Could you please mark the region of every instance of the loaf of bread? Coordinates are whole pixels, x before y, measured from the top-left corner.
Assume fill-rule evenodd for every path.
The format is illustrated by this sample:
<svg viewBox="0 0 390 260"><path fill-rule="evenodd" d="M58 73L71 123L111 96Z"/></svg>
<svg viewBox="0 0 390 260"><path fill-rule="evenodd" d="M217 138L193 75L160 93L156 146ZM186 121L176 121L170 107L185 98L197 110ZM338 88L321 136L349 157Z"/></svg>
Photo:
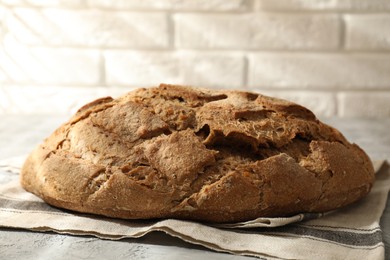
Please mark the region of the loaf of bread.
<svg viewBox="0 0 390 260"><path fill-rule="evenodd" d="M370 191L375 178L372 164L366 153L356 145L348 142L339 131L319 121L311 111L295 103L254 93L235 91L216 91L163 84L158 87L138 89L115 100L109 97L96 100L84 106L66 123L61 126L30 154L21 171L21 184L28 191L37 195L51 205L75 211L126 219L174 218L213 222L233 222L254 219L258 217L278 217L307 212L325 212L345 206L362 198Z"/></svg>

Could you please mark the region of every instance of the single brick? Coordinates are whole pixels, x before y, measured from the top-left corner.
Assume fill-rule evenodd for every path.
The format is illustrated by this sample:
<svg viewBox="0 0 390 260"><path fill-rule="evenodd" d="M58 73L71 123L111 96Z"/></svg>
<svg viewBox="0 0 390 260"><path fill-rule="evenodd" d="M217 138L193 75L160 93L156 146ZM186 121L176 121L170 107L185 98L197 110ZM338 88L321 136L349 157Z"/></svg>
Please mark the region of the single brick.
<svg viewBox="0 0 390 260"><path fill-rule="evenodd" d="M175 46L179 48L213 48L254 49L256 50L267 49L336 49L339 45L340 25L339 16L331 14L330 15L316 14L277 14L263 13L259 14L253 13L251 14L205 14L201 15L197 14L178 14L174 16L175 32Z"/></svg>
<svg viewBox="0 0 390 260"><path fill-rule="evenodd" d="M8 81L17 83L42 84L86 84L88 85L99 84L100 76L99 72L100 60L99 52L94 50L87 50L64 48L46 48L42 47L28 48L11 37L6 37L0 49L0 71L7 77Z"/></svg>
<svg viewBox="0 0 390 260"><path fill-rule="evenodd" d="M346 88L350 89L355 88L388 88L390 80L390 54L327 54L305 53L262 53L250 55L249 60L249 73L248 80L250 86L258 87L307 88L325 88L327 89Z"/></svg>
<svg viewBox="0 0 390 260"><path fill-rule="evenodd" d="M346 48L351 50L360 49L368 49L372 50L379 49L390 49L390 14L374 14L370 15L366 14L358 15L346 15L345 19L346 21Z"/></svg>
<svg viewBox="0 0 390 260"><path fill-rule="evenodd" d="M86 10L65 10L49 8L39 9L16 8L11 16L8 20L8 25L10 33L21 42L27 44L31 44L65 46L110 47L160 48L164 48L169 46L168 18L166 14L160 13L110 12L92 9Z"/></svg>
<svg viewBox="0 0 390 260"><path fill-rule="evenodd" d="M390 91L373 91L369 92L357 91L354 92L343 92L338 95L339 107L339 116L344 117L374 117L378 118L383 117L390 117Z"/></svg>
<svg viewBox="0 0 390 260"><path fill-rule="evenodd" d="M321 117L331 117L337 115L337 102L336 97L333 92L327 91L318 91L296 90L273 90L265 89L267 90L257 89L253 90L257 92L266 95L280 98L291 101L306 107L312 111L316 116Z"/></svg>
<svg viewBox="0 0 390 260"><path fill-rule="evenodd" d="M106 80L109 85L157 85L161 83L170 83L185 84L207 86L232 87L237 87L243 85L244 71L244 58L240 55L236 55L184 52L166 52L146 51L142 52L128 51L121 51L105 51Z"/></svg>
<svg viewBox="0 0 390 260"><path fill-rule="evenodd" d="M80 86L49 86L27 85L23 86L15 85L0 86L0 111L3 110L3 113L12 114L64 114L73 114L82 106L96 99L106 96L112 96L115 91L110 88L97 86L93 88ZM122 89L122 93L131 90L129 89Z"/></svg>

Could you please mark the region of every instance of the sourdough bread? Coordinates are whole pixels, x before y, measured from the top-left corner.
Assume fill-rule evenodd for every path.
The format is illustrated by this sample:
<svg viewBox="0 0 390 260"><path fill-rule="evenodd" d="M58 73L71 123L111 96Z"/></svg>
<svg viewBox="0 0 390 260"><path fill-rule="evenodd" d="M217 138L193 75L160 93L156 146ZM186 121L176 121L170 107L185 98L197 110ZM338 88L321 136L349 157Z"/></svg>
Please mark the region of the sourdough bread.
<svg viewBox="0 0 390 260"><path fill-rule="evenodd" d="M30 154L21 171L21 184L28 191L37 195L51 205L76 211L126 219L175 218L214 222L230 222L241 221L262 217L279 217L305 212L323 212L343 207L360 199L368 193L374 182L374 170L369 158L357 145L349 143L339 131L319 121L311 111L295 103L254 93L235 91L216 91L163 84L158 87L138 89L114 100L110 97L99 99L82 107L69 121L61 126Z"/></svg>

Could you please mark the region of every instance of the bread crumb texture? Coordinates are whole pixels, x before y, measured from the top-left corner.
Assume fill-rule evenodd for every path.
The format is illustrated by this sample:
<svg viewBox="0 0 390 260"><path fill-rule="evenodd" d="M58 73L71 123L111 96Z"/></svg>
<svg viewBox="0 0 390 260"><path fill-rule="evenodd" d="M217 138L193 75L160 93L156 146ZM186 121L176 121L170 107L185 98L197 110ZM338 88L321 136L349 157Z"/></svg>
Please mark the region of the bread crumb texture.
<svg viewBox="0 0 390 260"><path fill-rule="evenodd" d="M76 211L127 219L176 218L213 222L232 222L253 219L259 217L279 217L305 212L324 212L348 205L365 196L370 190L374 181L374 172L372 164L366 154L356 144L351 144L335 129L319 121L312 112L298 104L254 93L235 91L221 91L162 84L158 87L138 89L117 99L107 98L99 99L82 107L69 121L61 126L38 147L34 150L26 161L21 173L21 183L26 190L36 194L52 205Z"/></svg>

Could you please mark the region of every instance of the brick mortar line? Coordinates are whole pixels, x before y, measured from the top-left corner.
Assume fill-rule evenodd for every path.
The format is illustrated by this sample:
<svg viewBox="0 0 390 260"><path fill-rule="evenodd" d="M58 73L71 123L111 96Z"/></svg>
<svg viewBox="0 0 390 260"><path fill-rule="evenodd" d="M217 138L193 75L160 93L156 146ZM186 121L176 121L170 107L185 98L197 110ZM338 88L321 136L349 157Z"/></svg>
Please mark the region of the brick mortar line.
<svg viewBox="0 0 390 260"><path fill-rule="evenodd" d="M162 48L154 47L115 47L93 46L69 45L49 45L27 44L20 43L25 47L29 49L39 49L76 50L97 51L108 52L106 51L140 52L162 52L171 53L176 52L197 53L219 53L224 54L228 53L237 54L270 54L282 55L289 54L314 54L325 55L329 54L366 55L371 55L369 54L378 55L380 54L385 55L390 54L390 45L389 48L368 49L328 49L330 50L322 49L297 49L293 50L279 49L262 49L240 48L233 48L229 49L225 48L216 49L198 48L182 48L173 46L173 48L169 47L160 47Z"/></svg>
<svg viewBox="0 0 390 260"><path fill-rule="evenodd" d="M276 14L289 15L287 14L300 15L321 14L330 15L334 14L349 15L369 15L382 14L390 15L390 7L386 12L382 9L374 10L365 10L343 9L306 10L282 9L259 9L249 5L248 9L226 10L221 10L181 9L171 9L135 8L116 8L93 6L84 5L86 6L44 6L22 5L15 5L3 4L2 8L10 10L11 9L29 9L33 10L52 9L70 11L86 11L91 10L113 12L145 13L164 13L181 14L179 13L188 14L227 14L255 14L259 13Z"/></svg>
<svg viewBox="0 0 390 260"><path fill-rule="evenodd" d="M177 47L173 50L178 51L189 51L210 52L214 51L217 52L236 52L257 53L261 52L272 53L278 53L282 54L295 53L307 54L306 53L314 54L318 53L319 54L336 54L341 53L351 54L368 53L366 54L373 53L390 53L390 45L389 48L373 49L343 49L339 48L335 49L296 49L286 50L285 48L277 49L265 49L267 48L262 49L242 48L233 48L229 49L223 48L218 49L196 48L185 48ZM115 48L110 48L113 49ZM163 51L165 50L160 50Z"/></svg>
<svg viewBox="0 0 390 260"><path fill-rule="evenodd" d="M346 36L347 31L346 24L345 16L344 15L340 15L338 20L339 20L340 27L339 30L339 45L340 49L344 51L347 50L346 42L347 34Z"/></svg>
<svg viewBox="0 0 390 260"><path fill-rule="evenodd" d="M175 39L176 31L175 24L176 24L174 20L173 14L171 12L167 12L166 17L167 21L168 39L168 49L170 50L174 50L175 48Z"/></svg>
<svg viewBox="0 0 390 260"><path fill-rule="evenodd" d="M250 65L248 57L245 54L243 57L243 67L242 88L247 89L249 89L248 85L250 73L249 67Z"/></svg>
<svg viewBox="0 0 390 260"><path fill-rule="evenodd" d="M99 81L101 85L106 86L107 82L106 81L106 74L105 61L105 57L102 51L100 51L99 56Z"/></svg>
<svg viewBox="0 0 390 260"><path fill-rule="evenodd" d="M334 111L332 112L333 116L335 116L339 115L340 106L337 96L337 92L336 94L333 90L333 92L331 92L331 98L333 101ZM327 110L330 111L332 110L331 104L330 106L328 103L328 107Z"/></svg>
<svg viewBox="0 0 390 260"><path fill-rule="evenodd" d="M178 9L172 9L166 8L168 9L136 8L115 8L92 6L80 6L76 7L66 6L42 6L20 5L10 5L4 4L2 7L9 10L14 9L26 9L37 10L42 11L40 10L46 9L72 11L86 11L90 10L112 12L116 12L139 13L165 13L169 12L176 13L184 13L189 14L187 13L214 14L230 14L253 13L258 12L251 9L244 10L246 9L238 10L240 9L234 10L210 10L182 9L184 10Z"/></svg>
<svg viewBox="0 0 390 260"><path fill-rule="evenodd" d="M340 92L334 92L333 96L334 96L335 113L336 116L341 117L343 113L342 112L343 107L341 103L343 103L340 98L339 93Z"/></svg>
<svg viewBox="0 0 390 260"><path fill-rule="evenodd" d="M299 91L310 92L327 92L331 93L344 92L350 93L357 92L367 92L372 93L385 92L389 92L390 94L390 86L387 88L361 88L363 87L347 89L338 87L328 87L330 88L323 87L319 87L317 88L313 87L309 88L295 87L271 87L251 86L247 86L248 91L249 90L255 90L276 91L288 91L295 92Z"/></svg>
<svg viewBox="0 0 390 260"><path fill-rule="evenodd" d="M0 88L5 87L3 88L18 87L28 87L33 88L37 87L48 88L92 88L90 89L102 87L103 88L108 88L112 87L107 84L104 85L100 84L92 84L78 83L80 84L74 83L69 84L59 83L52 83L54 84L48 83L39 83L31 81L32 82L26 83L24 82L0 81Z"/></svg>
<svg viewBox="0 0 390 260"><path fill-rule="evenodd" d="M390 85L388 89L360 89L362 88L350 90L346 89L338 89L335 91L336 90L332 91L337 94L346 93L367 93L365 92L372 93L386 93L386 92L390 93Z"/></svg>
<svg viewBox="0 0 390 260"><path fill-rule="evenodd" d="M147 8L141 8L133 7L135 8L103 7L86 5L80 6L52 6L48 5L44 6L24 5L3 4L3 9L19 9L19 8L35 10L52 9L70 11L79 11L94 10L112 12L123 12L146 13L164 13L171 12L175 14L177 13L192 14L236 14L253 13L284 14L304 15L313 14L323 14L364 15L366 14L371 15L382 14L389 15L390 8L384 8L376 10L364 10L344 9L324 9L320 10L312 9L303 9L299 10L295 9L287 9L267 8L263 9L250 5L246 8L239 9L223 10L184 9L166 8L167 9Z"/></svg>
<svg viewBox="0 0 390 260"><path fill-rule="evenodd" d="M258 10L254 10L254 12L265 13L286 14L303 14L301 15L308 14L337 14L346 15L350 14L363 15L368 14L366 15L381 14L390 14L390 8L387 9L389 10L385 11L383 9L373 10L355 10L351 9L349 10L345 9L341 10L311 10L292 10L294 9L288 10L267 9Z"/></svg>
<svg viewBox="0 0 390 260"><path fill-rule="evenodd" d="M300 91L313 93L311 92L327 92L332 93L345 92L349 93L356 92L389 92L390 94L390 85L388 89L383 89L379 88L371 89L358 88L354 89L342 89L338 88L334 89L328 88L318 88L314 89L310 88L310 89L299 87L293 88L283 87L285 88L269 87L255 87L249 86L250 87L247 89L253 90L258 90L263 91L261 90L268 91L286 91L294 93L295 92Z"/></svg>
<svg viewBox="0 0 390 260"><path fill-rule="evenodd" d="M257 92L261 93L262 91L283 92L297 93L301 92L310 93L316 93L323 92L336 95L347 93L345 94L371 93L375 94L380 93L390 93L390 89L364 89L360 88L354 89L336 89L320 88L316 89L296 88L283 88L261 87L253 87L249 86L244 90L250 91ZM117 89L119 90L128 88L135 89L138 85L137 86L129 84L128 85L120 84L109 84L105 86L99 85L93 85L95 86L87 85L65 85L61 84L57 85L30 84L21 84L5 83L1 85L1 89L8 89L16 87L25 88L29 88L32 92L35 87L41 88L45 88L50 89L50 87L68 89L66 88L81 89L89 89L92 91L98 88L110 90ZM213 89L218 89L218 87L209 87ZM237 87L237 89L242 89L242 87ZM201 85L198 86L201 87Z"/></svg>
<svg viewBox="0 0 390 260"><path fill-rule="evenodd" d="M329 51L321 50L290 50L242 50L250 54L260 54L262 53L267 54L265 53L274 54L279 54L283 55L288 54L317 54L321 55L336 54L360 55L368 55L372 54L375 55L382 54L382 55L386 54L390 54L390 46L389 49L383 50L375 50L377 51L369 50L361 50L363 51L357 50L338 50L340 51L330 50Z"/></svg>
<svg viewBox="0 0 390 260"><path fill-rule="evenodd" d="M386 54L390 54L390 46L387 48L381 48L373 49L369 48L365 49L361 48L357 49L311 49L293 49L287 50L282 48L280 49L271 49L233 48L219 48L187 48L172 46L174 47L127 47L125 46L121 47L93 46L71 45L49 45L29 44L25 44L21 43L24 47L34 49L63 49L86 50L96 51L100 50L105 51L127 51L131 52L134 51L169 52L181 51L196 52L222 52L243 53L241 52L250 53L258 53L265 52L263 53L282 54L296 53L305 54L380 54L378 53ZM171 40L174 42L174 35Z"/></svg>

